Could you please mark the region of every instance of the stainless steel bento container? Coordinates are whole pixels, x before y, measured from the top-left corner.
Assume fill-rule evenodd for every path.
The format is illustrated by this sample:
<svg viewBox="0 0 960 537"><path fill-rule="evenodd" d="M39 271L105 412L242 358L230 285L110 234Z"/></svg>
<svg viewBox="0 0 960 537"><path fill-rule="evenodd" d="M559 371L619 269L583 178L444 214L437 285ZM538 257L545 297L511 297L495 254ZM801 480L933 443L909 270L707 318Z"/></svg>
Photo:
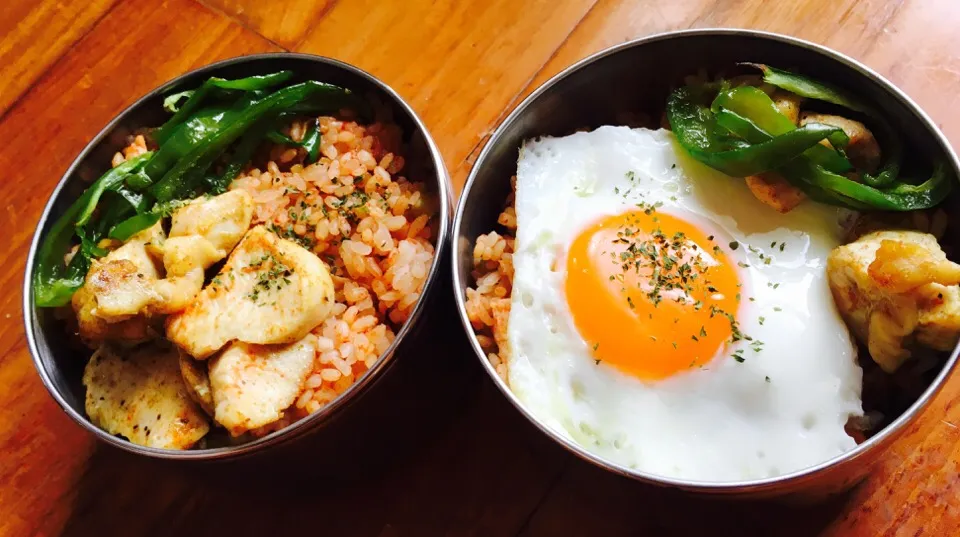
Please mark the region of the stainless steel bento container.
<svg viewBox="0 0 960 537"><path fill-rule="evenodd" d="M738 62L749 61L794 68L853 92L885 112L911 148L907 153L916 159L943 158L960 178L960 160L934 122L905 94L874 71L847 56L806 41L775 34L737 29L702 29L658 34L618 45L581 60L543 84L517 106L493 134L474 165L459 202L453 229L453 266L454 292L465 332L469 333L476 357L505 397L534 425L573 454L606 470L648 483L701 493L745 497L793 496L807 500L849 489L864 478L889 444L902 434L917 418L942 387L957 363L957 349L951 354L922 395L892 423L849 452L815 466L780 477L738 482L716 483L667 478L650 473L637 471L592 453L535 418L496 373L476 339L467 316L465 289L471 284L472 254L476 236L493 230L510 188L510 177L515 174L519 148L523 140L543 135L564 135L585 127L624 123L641 114L658 120L670 90L683 83L684 77L702 72L727 71Z"/></svg>
<svg viewBox="0 0 960 537"><path fill-rule="evenodd" d="M179 460L231 459L261 452L313 432L333 428L317 442L324 450L334 446L344 446L341 451L357 451L346 446L352 441L389 442L388 438L378 439L376 426L390 409L359 411L374 421L352 428L361 432L347 432L338 424L353 421L344 415L398 362L405 362L408 354L424 354L423 347L414 340L423 335L428 310L444 309L443 303L450 304L446 280L449 265L446 260L453 201L449 177L437 147L416 113L393 89L366 72L337 60L304 54L277 53L238 57L203 67L169 81L136 101L102 129L75 159L54 190L39 221L28 256L23 291L23 308L26 334L30 351L43 382L53 398L74 421L107 444L148 457ZM31 289L36 252L44 237L58 217L90 182L109 169L112 155L126 144L127 138L138 129L159 125L168 117L161 108L164 96L181 89L196 87L208 77L238 78L284 70L294 70L296 81L312 79L343 86L362 96L371 96L392 110L394 120L401 126L406 147L404 175L412 180L425 182L436 196L439 215L434 258L423 292L409 319L397 333L394 341L373 367L331 404L283 429L248 443L210 448L181 451L143 447L107 433L91 423L84 413L84 388L81 383L82 371L91 351L77 346L66 333L64 323L55 318L54 311L36 307ZM448 363L431 364L415 363L408 367L450 374ZM415 397L381 403L399 411L408 403L414 405L409 411L416 412ZM452 310L432 317L452 317ZM364 440L350 435L368 435ZM398 418L384 418L395 422Z"/></svg>

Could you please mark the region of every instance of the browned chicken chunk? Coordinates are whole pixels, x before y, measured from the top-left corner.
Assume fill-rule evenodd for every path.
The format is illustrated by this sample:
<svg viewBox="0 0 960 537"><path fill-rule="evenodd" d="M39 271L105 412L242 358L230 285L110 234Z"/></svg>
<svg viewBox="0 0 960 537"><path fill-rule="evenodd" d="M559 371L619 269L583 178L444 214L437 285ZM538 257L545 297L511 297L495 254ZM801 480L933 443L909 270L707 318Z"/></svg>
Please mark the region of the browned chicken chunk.
<svg viewBox="0 0 960 537"><path fill-rule="evenodd" d="M774 102L779 112L785 116L795 125L799 124L800 114L800 108L803 98L793 93L783 90L777 89L771 93L771 98Z"/></svg>
<svg viewBox="0 0 960 537"><path fill-rule="evenodd" d="M313 370L316 338L311 335L293 344L278 346L249 345L238 342L231 343L223 352L210 361L210 379L216 421L222 425L235 437L252 430L272 423L282 418L286 409L291 406L302 391L305 382Z"/></svg>
<svg viewBox="0 0 960 537"><path fill-rule="evenodd" d="M133 350L121 351L109 345L102 346L89 361L84 371L83 382L86 389L86 412L92 422L111 434L120 434L134 443L145 446L172 449L189 449L209 431L208 418L189 397L179 369L177 348L148 343Z"/></svg>
<svg viewBox="0 0 960 537"><path fill-rule="evenodd" d="M746 183L752 194L759 200L770 207L781 213L787 213L801 203L806 197L804 193L789 183L779 174L775 172L767 172L747 177Z"/></svg>
<svg viewBox="0 0 960 537"><path fill-rule="evenodd" d="M879 145L872 132L861 122L834 115L806 112L801 114L800 124L819 123L841 128L850 140L845 150L851 162L856 168L872 173L876 171L881 162L881 153Z"/></svg>
<svg viewBox="0 0 960 537"><path fill-rule="evenodd" d="M827 272L832 293L840 313L856 336L867 345L871 356L886 372L893 372L911 356L910 346L915 342L937 350L950 350L956 345L960 334L960 265L948 260L933 235L912 231L880 231L865 235L854 242L836 248L828 257Z"/></svg>
<svg viewBox="0 0 960 537"><path fill-rule="evenodd" d="M294 242L280 238L261 225L249 231L230 256L222 270L185 310L170 317L167 323L167 337L195 358L206 359L233 340L254 344L279 344L297 342L329 316L334 300L334 286L326 267L318 257Z"/></svg>
<svg viewBox="0 0 960 537"><path fill-rule="evenodd" d="M154 243L163 241L162 227L158 224L132 237L128 242L99 260L94 260L83 285L72 297L72 306L77 316L80 337L90 348L98 348L103 341L112 340L128 343L137 343L152 338L155 333L148 318L136 315L143 306L153 300L154 294L152 286L161 275L160 269L149 251Z"/></svg>
<svg viewBox="0 0 960 537"><path fill-rule="evenodd" d="M179 363L180 371L188 394L211 418L214 414L214 407L209 376L206 362L196 360L181 351L179 354Z"/></svg>
<svg viewBox="0 0 960 537"><path fill-rule="evenodd" d="M185 309L202 289L205 269L225 257L243 236L252 220L253 202L248 193L239 189L208 199L198 199L177 210L173 215L170 236L165 235L159 222L131 238L124 244L101 259L94 261L83 286L73 297L72 304L77 315L80 336L93 349L105 340L119 340L134 343L143 341L152 336L151 319Z"/></svg>

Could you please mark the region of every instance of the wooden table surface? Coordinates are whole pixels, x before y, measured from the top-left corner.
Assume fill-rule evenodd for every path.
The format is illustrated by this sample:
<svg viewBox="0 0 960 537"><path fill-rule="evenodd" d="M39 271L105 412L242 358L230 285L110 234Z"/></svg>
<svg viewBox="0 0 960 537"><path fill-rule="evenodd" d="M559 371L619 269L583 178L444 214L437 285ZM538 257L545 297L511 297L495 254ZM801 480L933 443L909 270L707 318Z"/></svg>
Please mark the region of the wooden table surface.
<svg viewBox="0 0 960 537"><path fill-rule="evenodd" d="M888 452L872 478L850 494L823 505L803 508L699 499L638 484L605 473L567 455L525 422L485 378L465 387L466 401L416 447L374 476L342 483L317 480L308 488L290 484L283 472L265 478L222 480L195 469L143 460L99 445L61 412L45 391L31 363L22 329L20 291L24 259L35 223L49 193L75 155L110 118L151 88L188 70L224 58L265 51L301 51L338 58L361 67L393 86L418 112L431 131L459 190L486 136L525 94L576 59L623 41L661 31L693 27L746 27L782 32L825 44L865 62L903 88L937 121L955 146L960 143L960 2L952 0L210 0L5 0L0 15L0 189L1 260L0 397L0 535L272 535L306 531L316 534L371 536L722 535L960 535L960 404L960 377L955 377L914 427ZM451 360L476 360L457 342L434 351Z"/></svg>

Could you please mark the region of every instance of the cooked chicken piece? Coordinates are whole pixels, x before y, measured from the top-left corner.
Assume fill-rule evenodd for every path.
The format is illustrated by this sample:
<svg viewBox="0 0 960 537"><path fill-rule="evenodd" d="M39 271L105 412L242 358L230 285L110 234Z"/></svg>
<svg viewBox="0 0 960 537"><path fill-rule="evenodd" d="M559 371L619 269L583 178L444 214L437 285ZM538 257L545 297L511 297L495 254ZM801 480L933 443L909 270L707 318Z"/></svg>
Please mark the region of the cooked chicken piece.
<svg viewBox="0 0 960 537"><path fill-rule="evenodd" d="M249 231L230 256L219 274L184 311L169 317L167 324L167 337L195 358L205 359L233 340L254 344L280 344L297 342L329 316L334 300L334 287L326 267L318 257L294 242L279 238L261 225Z"/></svg>
<svg viewBox="0 0 960 537"><path fill-rule="evenodd" d="M72 303L78 319L80 336L93 349L106 340L117 340L135 343L149 339L153 334L149 317L184 310L202 289L205 270L225 257L242 237L250 224L254 204L248 192L236 190L212 198L196 200L177 210L173 215L170 237L166 238L160 222L138 234L100 260L94 261L83 286L73 297ZM156 261L162 258L165 275Z"/></svg>
<svg viewBox="0 0 960 537"><path fill-rule="evenodd" d="M94 260L83 285L72 297L72 305L78 319L79 333L84 342L92 348L97 348L102 341L115 339L132 343L144 341L152 336L148 319L135 317L137 313L156 298L152 285L160 278L160 270L148 251L154 243L163 243L163 230L158 222L152 227L137 234L126 243L100 259Z"/></svg>
<svg viewBox="0 0 960 537"><path fill-rule="evenodd" d="M960 286L948 286L932 283L923 288L924 297L920 301L920 309L916 334L918 343L927 347L942 351L950 351L956 346L960 332Z"/></svg>
<svg viewBox="0 0 960 537"><path fill-rule="evenodd" d="M800 105L803 98L793 93L783 90L777 89L770 95L779 112L788 118L794 125L798 124L800 116Z"/></svg>
<svg viewBox="0 0 960 537"><path fill-rule="evenodd" d="M827 272L832 293L841 315L858 338L866 344L872 358L887 372L894 372L911 354L908 347L913 341L940 350L952 350L960 337L960 293L956 287L960 282L960 265L948 260L933 235L911 231L880 231L865 235L854 242L835 248L827 258Z"/></svg>
<svg viewBox="0 0 960 537"><path fill-rule="evenodd" d="M83 374L83 383L86 388L86 412L92 422L109 433L122 435L134 443L145 446L172 449L189 449L209 431L209 424L205 415L189 397L180 373L176 348L149 344L128 351L124 354L108 345L102 346L89 361Z"/></svg>
<svg viewBox="0 0 960 537"><path fill-rule="evenodd" d="M215 410L214 419L226 428L232 436L236 436L279 420L300 394L306 381L313 369L316 352L314 336L310 335L293 344L280 346L250 345L239 342L232 343L219 355L210 361L209 373Z"/></svg>
<svg viewBox="0 0 960 537"><path fill-rule="evenodd" d="M834 115L806 112L801 114L800 125L805 125L809 123L819 123L841 128L850 140L845 150L852 164L859 169L872 173L876 171L881 162L881 153L879 145L872 132L861 122ZM829 141L822 142L829 145Z"/></svg>
<svg viewBox="0 0 960 537"><path fill-rule="evenodd" d="M172 313L184 310L202 289L205 270L225 257L242 238L249 227L253 216L254 203L250 195L244 190L235 190L210 198L200 198L180 208L173 214L169 236L163 247L163 262L166 272L166 278L156 283L155 289L159 298L152 306L151 310L156 313Z"/></svg>
<svg viewBox="0 0 960 537"><path fill-rule="evenodd" d="M81 290L73 297L74 308L80 321L81 337L95 345L112 334L119 334L124 339L131 339L130 335L137 335L148 322L134 319L139 316L149 317L183 310L201 290L206 269L226 256L231 248L241 239L252 218L253 202L248 192L237 190L212 198L195 200L174 212L169 239L165 237L160 223L134 236L116 250L94 263ZM128 326L114 329L105 325L129 320ZM165 275L161 272L156 260L162 258Z"/></svg>
<svg viewBox="0 0 960 537"><path fill-rule="evenodd" d="M188 394L211 418L214 414L214 408L209 376L206 363L193 359L180 350L179 355L179 363L180 371Z"/></svg>
<svg viewBox="0 0 960 537"><path fill-rule="evenodd" d="M95 295L87 286L83 286L72 296L72 304L76 314L79 336L84 343L92 349L96 349L105 341L110 341L119 345L135 345L158 337L162 332L162 326L157 330L146 317L138 316L122 321L109 323L94 314L97 304Z"/></svg>
<svg viewBox="0 0 960 537"><path fill-rule="evenodd" d="M787 213L801 203L806 197L802 191L792 185L777 172L765 172L764 173L746 177L746 184L755 197L762 202L781 213Z"/></svg>
<svg viewBox="0 0 960 537"><path fill-rule="evenodd" d="M161 276L160 270L148 251L147 245L163 241L163 231L159 222L150 228L139 233L100 260L96 260L88 273L84 287L90 287L94 294L98 305L95 314L108 322L114 322L127 319L138 313L156 297L151 285Z"/></svg>
<svg viewBox="0 0 960 537"><path fill-rule="evenodd" d="M200 236L210 243L220 260L224 258L243 237L248 230L254 209L254 201L245 190L233 190L211 198L200 198L178 209L173 215L169 236L174 237Z"/></svg>

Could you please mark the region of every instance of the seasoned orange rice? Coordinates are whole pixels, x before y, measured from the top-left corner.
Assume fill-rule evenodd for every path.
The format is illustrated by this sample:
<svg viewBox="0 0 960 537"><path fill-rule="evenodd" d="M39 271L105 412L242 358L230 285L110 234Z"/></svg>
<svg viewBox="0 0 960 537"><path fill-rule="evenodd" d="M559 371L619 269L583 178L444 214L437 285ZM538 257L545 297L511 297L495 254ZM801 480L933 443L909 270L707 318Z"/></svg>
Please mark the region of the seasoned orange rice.
<svg viewBox="0 0 960 537"><path fill-rule="evenodd" d="M466 310L478 340L498 374L507 381L507 360L510 352L507 331L514 270L512 260L515 241L514 235L517 227L513 192L506 201L506 207L498 217L499 230L495 230L483 235L478 236L474 247L472 277L475 284L466 290ZM510 180L515 191L516 176Z"/></svg>

